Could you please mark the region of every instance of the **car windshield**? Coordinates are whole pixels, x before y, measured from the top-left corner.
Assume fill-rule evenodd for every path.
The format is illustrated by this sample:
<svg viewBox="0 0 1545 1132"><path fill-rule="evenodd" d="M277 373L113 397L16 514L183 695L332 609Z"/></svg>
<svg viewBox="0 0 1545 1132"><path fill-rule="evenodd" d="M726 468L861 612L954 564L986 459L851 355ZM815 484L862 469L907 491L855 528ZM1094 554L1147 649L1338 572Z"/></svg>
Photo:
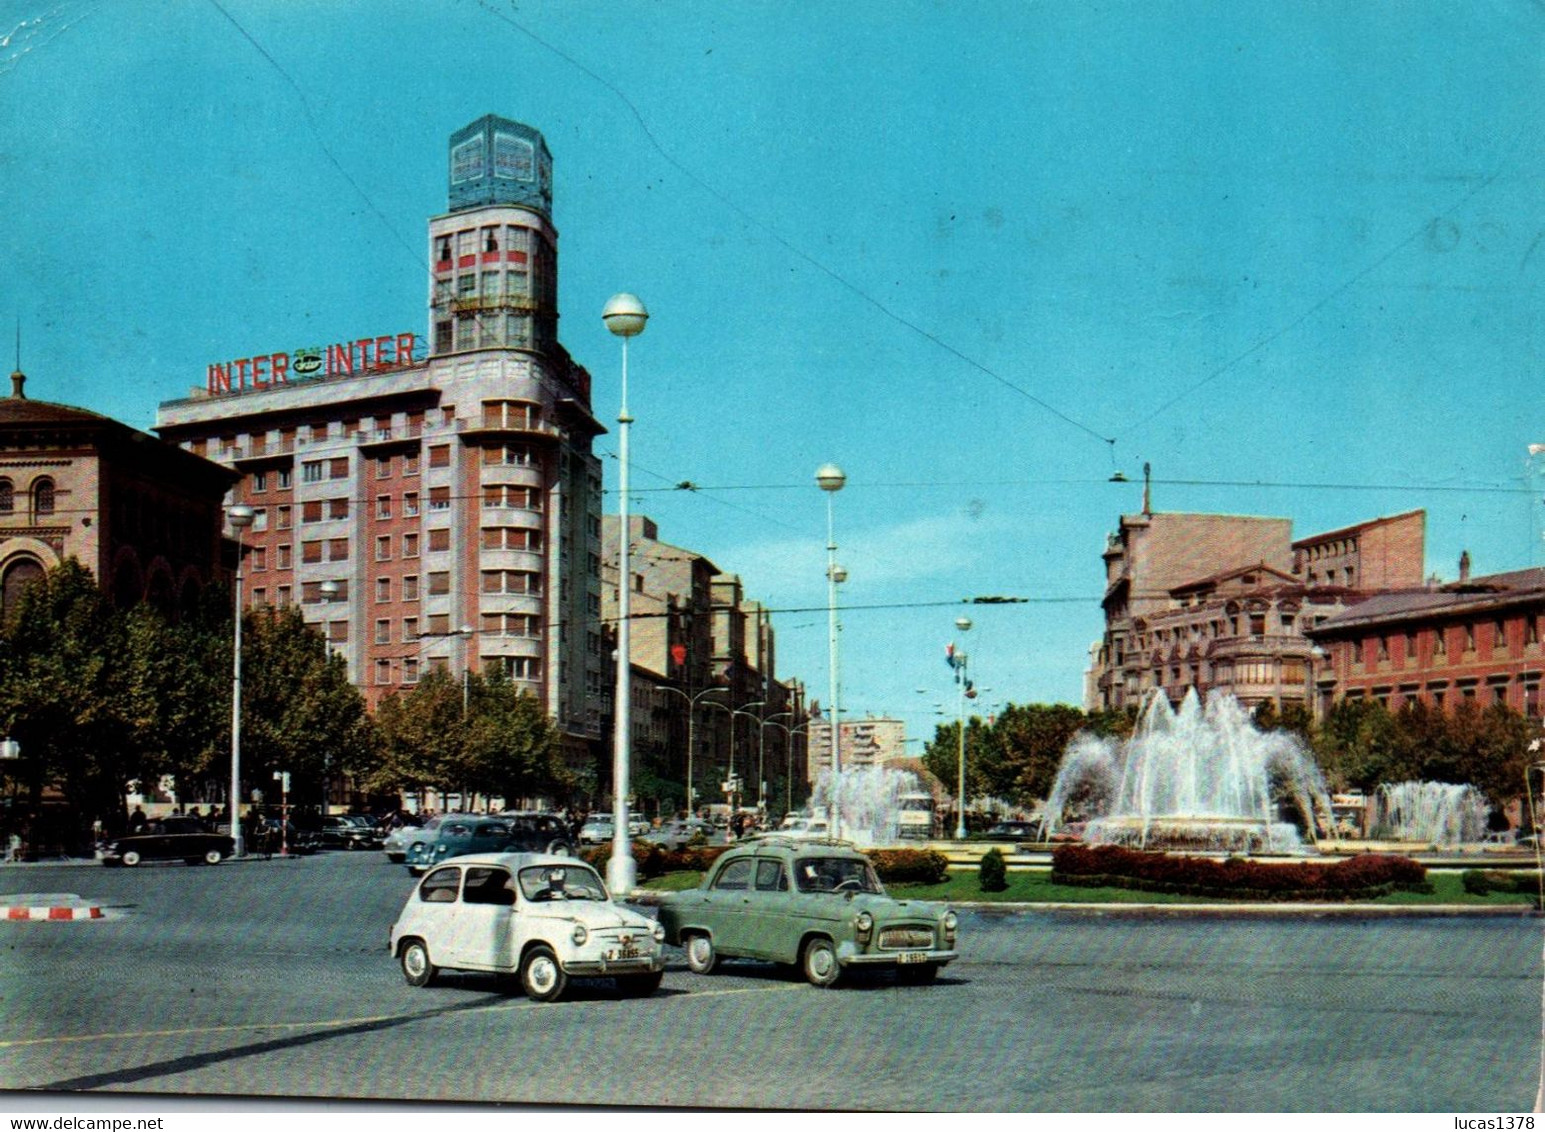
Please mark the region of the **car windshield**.
<svg viewBox="0 0 1545 1132"><path fill-rule="evenodd" d="M801 857L795 863L796 884L800 892L841 892L883 893L882 887L867 860L842 857Z"/></svg>
<svg viewBox="0 0 1545 1132"><path fill-rule="evenodd" d="M526 867L519 871L518 880L523 897L531 901L576 900L606 901L609 897L597 873L588 866L576 864L551 864Z"/></svg>

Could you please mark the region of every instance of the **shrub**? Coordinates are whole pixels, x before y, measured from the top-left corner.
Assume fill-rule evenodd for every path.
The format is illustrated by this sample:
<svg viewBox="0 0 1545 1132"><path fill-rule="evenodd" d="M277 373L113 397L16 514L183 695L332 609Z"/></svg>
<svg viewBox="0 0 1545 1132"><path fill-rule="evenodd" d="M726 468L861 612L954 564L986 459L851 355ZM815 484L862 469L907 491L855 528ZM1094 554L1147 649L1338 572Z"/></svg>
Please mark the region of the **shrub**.
<svg viewBox="0 0 1545 1132"><path fill-rule="evenodd" d="M1489 894L1492 890L1492 884L1488 874L1480 870L1470 869L1464 871L1461 876L1461 883L1466 893L1473 895L1483 896Z"/></svg>
<svg viewBox="0 0 1545 1132"><path fill-rule="evenodd" d="M994 848L985 853L979 865L979 887L982 892L1002 892L1008 887L1005 860L1000 850Z"/></svg>
<svg viewBox="0 0 1545 1132"><path fill-rule="evenodd" d="M935 850L899 849L871 850L867 852L881 880L886 883L931 885L944 883L948 876L948 859L941 853Z"/></svg>
<svg viewBox="0 0 1545 1132"><path fill-rule="evenodd" d="M1052 882L1074 885L1119 887L1206 896L1268 900L1337 900L1366 899L1398 890L1432 891L1423 867L1412 859L1390 855L1367 854L1331 863L1311 861L1272 863L1259 860L1234 858L1228 860L1132 850L1117 846L1064 845L1053 852Z"/></svg>
<svg viewBox="0 0 1545 1132"><path fill-rule="evenodd" d="M693 847L672 851L654 843L634 841L632 849L640 879L648 879L673 872L689 871L706 872L718 855L725 851L725 847ZM611 855L611 846L607 844L584 849L577 855L605 877L607 863Z"/></svg>

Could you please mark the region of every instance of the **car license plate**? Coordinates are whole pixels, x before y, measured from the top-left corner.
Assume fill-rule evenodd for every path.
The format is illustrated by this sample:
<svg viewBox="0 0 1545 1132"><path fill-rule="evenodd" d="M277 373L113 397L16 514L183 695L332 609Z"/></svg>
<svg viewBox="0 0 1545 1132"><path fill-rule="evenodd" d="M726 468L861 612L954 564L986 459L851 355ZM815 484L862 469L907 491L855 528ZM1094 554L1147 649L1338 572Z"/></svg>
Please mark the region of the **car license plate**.
<svg viewBox="0 0 1545 1132"><path fill-rule="evenodd" d="M897 955L896 960L900 964L913 964L924 963L928 961L928 957L926 952L903 952Z"/></svg>
<svg viewBox="0 0 1545 1132"><path fill-rule="evenodd" d="M606 958L610 961L632 959L638 958L639 952L638 947L626 946L607 952Z"/></svg>

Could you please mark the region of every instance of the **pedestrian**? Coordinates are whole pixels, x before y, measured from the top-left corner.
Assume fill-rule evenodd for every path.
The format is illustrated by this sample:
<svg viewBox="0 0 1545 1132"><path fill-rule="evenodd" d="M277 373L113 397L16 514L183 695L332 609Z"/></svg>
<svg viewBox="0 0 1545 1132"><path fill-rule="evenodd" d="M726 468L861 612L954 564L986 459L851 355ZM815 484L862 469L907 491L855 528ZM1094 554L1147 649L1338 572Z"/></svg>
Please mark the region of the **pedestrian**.
<svg viewBox="0 0 1545 1132"><path fill-rule="evenodd" d="M130 817L129 826L131 834L138 834L142 832L147 822L147 819L141 806L137 805Z"/></svg>
<svg viewBox="0 0 1545 1132"><path fill-rule="evenodd" d="M9 862L19 862L21 858L22 838L18 832L12 831L8 836L5 860Z"/></svg>

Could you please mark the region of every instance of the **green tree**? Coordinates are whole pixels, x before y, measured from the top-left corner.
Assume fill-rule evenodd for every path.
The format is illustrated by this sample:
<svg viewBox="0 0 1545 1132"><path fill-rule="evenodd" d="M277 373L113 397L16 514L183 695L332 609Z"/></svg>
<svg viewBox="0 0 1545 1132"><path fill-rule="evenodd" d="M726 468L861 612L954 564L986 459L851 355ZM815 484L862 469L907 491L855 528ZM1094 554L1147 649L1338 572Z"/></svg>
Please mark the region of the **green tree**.
<svg viewBox="0 0 1545 1132"><path fill-rule="evenodd" d="M271 799L279 797L273 773L291 773L291 801L319 799L324 770L368 777L374 762L373 730L360 692L349 682L344 661L330 651L322 636L306 624L298 608L268 609L247 614L243 628L241 741L244 792L256 787Z"/></svg>
<svg viewBox="0 0 1545 1132"><path fill-rule="evenodd" d="M506 798L506 805L540 796L567 801L575 784L560 756L560 735L535 696L515 686L504 672L495 669L486 674L476 673L469 675L467 733L469 780L474 789Z"/></svg>

